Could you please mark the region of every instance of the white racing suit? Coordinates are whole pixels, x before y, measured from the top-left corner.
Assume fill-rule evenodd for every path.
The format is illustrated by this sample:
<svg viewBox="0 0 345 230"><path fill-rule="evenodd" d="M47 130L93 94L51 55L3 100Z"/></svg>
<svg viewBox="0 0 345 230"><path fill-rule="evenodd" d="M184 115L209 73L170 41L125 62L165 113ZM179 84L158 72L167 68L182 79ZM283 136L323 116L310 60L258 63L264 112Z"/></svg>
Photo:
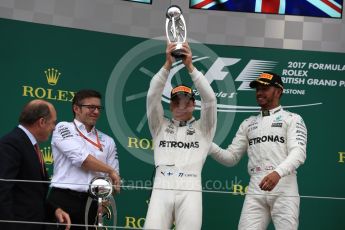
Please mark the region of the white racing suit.
<svg viewBox="0 0 345 230"><path fill-rule="evenodd" d="M306 160L307 130L303 120L299 115L285 111L280 106L269 111L269 115L264 116L260 113L259 115L250 117L242 122L231 145L225 150L220 148L216 144L212 144L210 154L218 161L228 166L232 166L238 163L245 152L247 152L249 160L248 165L248 171L251 176L247 194L243 206L239 225L239 229L244 230L253 229L257 230L266 229L272 217L276 230L298 229L299 204L300 202L296 174L296 169ZM261 190L259 185L263 178L274 170L281 176L280 181L272 191L268 192Z"/></svg>
<svg viewBox="0 0 345 230"><path fill-rule="evenodd" d="M215 133L217 116L216 109L216 100L215 95L206 78L196 69L190 74L195 86L200 93L201 101L201 113L199 120L192 119L184 123L170 119L164 118L163 108L161 103L162 93L166 83L169 72L163 68L153 77L151 82L147 97L147 114L150 130L153 138L154 146L154 158L156 170L153 189L149 205L144 228L147 229L170 229L175 220L176 229L180 230L187 229L185 230L201 229L202 217L202 213L201 172Z"/></svg>

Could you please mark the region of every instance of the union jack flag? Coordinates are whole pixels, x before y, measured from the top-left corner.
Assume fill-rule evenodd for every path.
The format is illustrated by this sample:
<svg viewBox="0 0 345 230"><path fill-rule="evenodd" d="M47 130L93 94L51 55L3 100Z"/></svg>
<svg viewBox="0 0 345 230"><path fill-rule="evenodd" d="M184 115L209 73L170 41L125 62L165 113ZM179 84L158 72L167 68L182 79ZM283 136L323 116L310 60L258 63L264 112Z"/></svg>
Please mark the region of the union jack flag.
<svg viewBox="0 0 345 230"><path fill-rule="evenodd" d="M312 16L320 17L342 18L342 12L343 0L190 0L190 7L196 9L222 10L227 11L237 11L242 12L261 13L282 14L289 15Z"/></svg>

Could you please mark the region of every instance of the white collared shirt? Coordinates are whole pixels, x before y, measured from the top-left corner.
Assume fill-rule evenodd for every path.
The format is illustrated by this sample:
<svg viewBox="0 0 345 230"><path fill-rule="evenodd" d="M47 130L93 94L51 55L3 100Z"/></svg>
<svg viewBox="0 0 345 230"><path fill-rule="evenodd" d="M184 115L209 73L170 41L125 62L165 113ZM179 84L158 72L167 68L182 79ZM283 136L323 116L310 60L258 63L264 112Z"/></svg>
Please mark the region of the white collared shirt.
<svg viewBox="0 0 345 230"><path fill-rule="evenodd" d="M57 124L52 136L52 141L51 143L54 160L54 171L51 187L65 188L81 192L86 192L89 187L88 185L95 176L107 176L103 173L99 172L87 171L80 167L89 154L113 168L117 172L119 173L119 165L116 146L114 141L112 138L98 130L97 132L100 143L102 146L102 151L94 145L90 143L79 134L73 122L61 122ZM75 119L74 122L81 133L86 137L96 143L97 143L96 129L94 128L88 133L84 124Z"/></svg>
<svg viewBox="0 0 345 230"><path fill-rule="evenodd" d="M36 144L37 144L37 140L36 139L31 132L22 125L18 125L18 128L22 129L26 134L30 140L33 146Z"/></svg>

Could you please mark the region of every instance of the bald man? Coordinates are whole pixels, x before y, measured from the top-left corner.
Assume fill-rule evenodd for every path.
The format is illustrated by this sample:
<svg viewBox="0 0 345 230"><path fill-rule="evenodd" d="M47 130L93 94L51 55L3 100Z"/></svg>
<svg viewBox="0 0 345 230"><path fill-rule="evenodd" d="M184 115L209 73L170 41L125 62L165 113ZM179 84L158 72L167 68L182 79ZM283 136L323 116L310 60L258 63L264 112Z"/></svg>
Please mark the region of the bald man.
<svg viewBox="0 0 345 230"><path fill-rule="evenodd" d="M47 141L55 126L57 117L54 106L50 103L43 100L33 100L24 106L19 118L19 125L0 139L0 179L39 181L48 181L48 177L42 156L37 143ZM46 202L46 198L48 190L48 183L9 182L0 180L0 229L42 230L45 229L45 225L33 224L18 224L6 222L6 220L14 221L37 222L43 222L47 219L48 215L55 215L60 222L67 224L66 229L69 229L70 221L69 215L60 208Z"/></svg>

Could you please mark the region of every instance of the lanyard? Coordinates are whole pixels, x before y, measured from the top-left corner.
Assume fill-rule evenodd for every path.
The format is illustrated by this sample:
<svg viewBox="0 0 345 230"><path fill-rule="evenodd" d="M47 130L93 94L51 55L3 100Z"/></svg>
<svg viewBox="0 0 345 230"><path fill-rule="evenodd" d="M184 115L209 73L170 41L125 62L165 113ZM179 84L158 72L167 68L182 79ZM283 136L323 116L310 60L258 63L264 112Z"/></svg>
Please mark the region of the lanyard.
<svg viewBox="0 0 345 230"><path fill-rule="evenodd" d="M80 136L90 143L95 146L101 151L103 151L103 149L98 136L97 129L95 129L95 134L97 139L97 143L96 143L84 135L77 127L74 121L73 120L74 125Z"/></svg>

